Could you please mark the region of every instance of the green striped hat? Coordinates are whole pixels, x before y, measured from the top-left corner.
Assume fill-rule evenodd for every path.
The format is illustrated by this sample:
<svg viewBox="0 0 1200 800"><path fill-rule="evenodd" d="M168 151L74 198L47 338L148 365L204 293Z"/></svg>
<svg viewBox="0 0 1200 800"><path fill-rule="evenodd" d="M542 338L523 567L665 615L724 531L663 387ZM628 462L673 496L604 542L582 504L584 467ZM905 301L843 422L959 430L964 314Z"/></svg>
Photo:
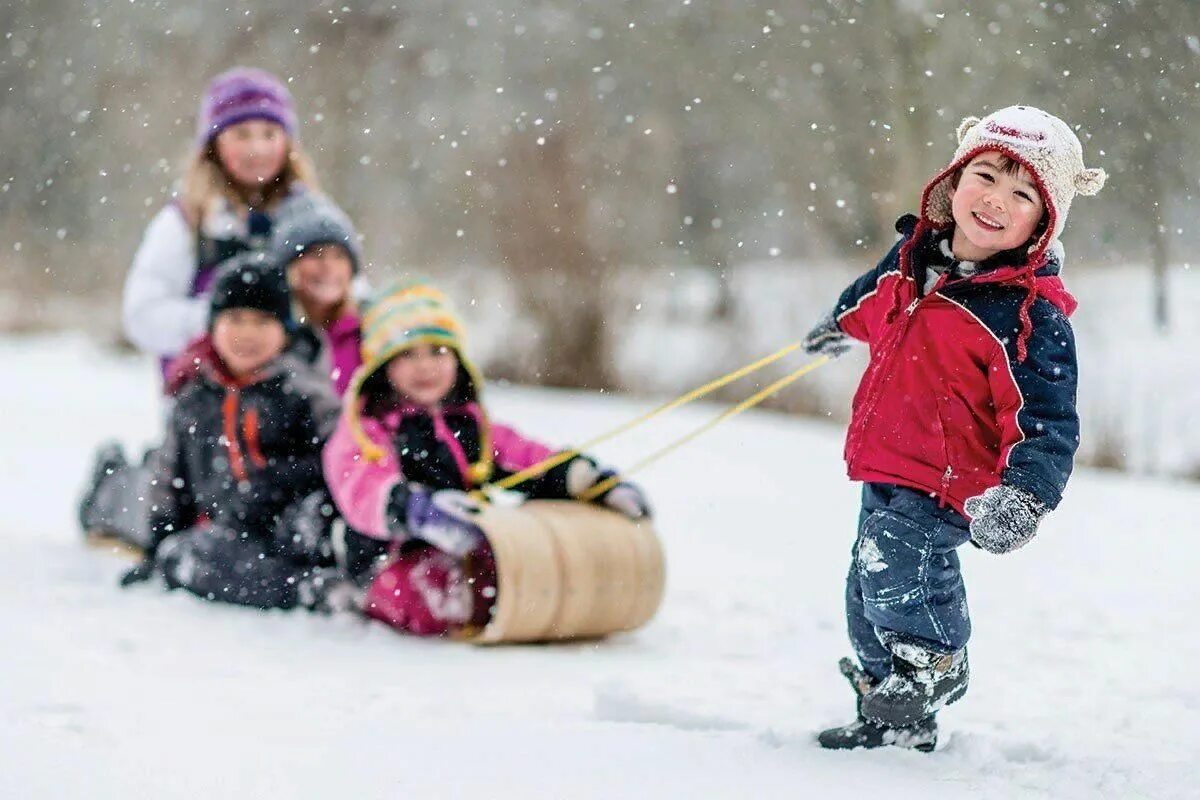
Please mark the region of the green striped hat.
<svg viewBox="0 0 1200 800"><path fill-rule="evenodd" d="M351 432L366 458L373 461L381 460L385 454L362 430L360 417L363 401L360 395L365 382L399 353L421 343L443 345L454 350L460 366L458 388L467 388L465 395L475 402L482 387L481 377L464 352L465 333L461 320L442 291L428 284L397 281L385 286L364 303L361 321L361 350L362 364L353 374L346 396L346 410ZM480 450L480 461L471 467L471 480L477 484L487 479L492 471L492 455L490 427L481 407ZM470 387L460 386L466 380Z"/></svg>

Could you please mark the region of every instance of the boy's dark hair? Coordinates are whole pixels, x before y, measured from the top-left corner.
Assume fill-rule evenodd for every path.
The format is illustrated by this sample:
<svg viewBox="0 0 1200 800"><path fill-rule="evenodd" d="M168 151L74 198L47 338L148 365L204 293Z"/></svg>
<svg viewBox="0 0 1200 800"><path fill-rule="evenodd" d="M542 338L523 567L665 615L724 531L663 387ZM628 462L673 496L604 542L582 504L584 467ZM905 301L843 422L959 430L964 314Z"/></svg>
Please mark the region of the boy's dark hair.
<svg viewBox="0 0 1200 800"><path fill-rule="evenodd" d="M1024 165L1015 159L1002 152L997 152L995 162L1001 173L1016 177ZM1049 223L1049 213L1047 204L1043 196L1043 213L1031 237L1031 241L1038 241L1044 233ZM956 189L964 172L970 163L961 166L955 170L951 178L951 186Z"/></svg>
<svg viewBox="0 0 1200 800"><path fill-rule="evenodd" d="M1023 166L1019 161L1002 152L996 152L996 164L1003 173L1015 177L1019 172ZM954 171L952 178L952 186L956 188L963 173L969 164L965 164Z"/></svg>

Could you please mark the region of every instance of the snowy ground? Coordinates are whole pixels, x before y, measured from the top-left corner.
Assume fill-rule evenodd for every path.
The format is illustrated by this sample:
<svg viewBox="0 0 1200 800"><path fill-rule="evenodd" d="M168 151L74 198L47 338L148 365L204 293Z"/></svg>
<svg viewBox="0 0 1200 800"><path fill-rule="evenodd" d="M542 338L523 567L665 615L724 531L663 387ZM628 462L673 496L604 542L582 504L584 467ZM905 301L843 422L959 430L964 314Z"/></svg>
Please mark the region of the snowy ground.
<svg viewBox="0 0 1200 800"><path fill-rule="evenodd" d="M643 476L657 507L669 563L669 593L657 619L641 631L596 644L480 649L460 644L406 639L372 623L220 607L147 588L122 593L114 587L122 562L80 546L73 507L94 443L115 434L131 445L151 440L159 423L151 364L104 354L74 337L0 340L0 372L8 388L0 421L0 544L0 796L17 798L232 797L579 797L1180 798L1200 795L1200 687L1189 668L1200 661L1195 570L1200 487L1082 472L1034 545L1005 558L963 552L975 628L972 690L943 716L942 744L933 756L898 751L827 754L813 745L813 731L851 716L853 702L834 664L846 651L840 595L856 513L856 490L842 478L839 428L767 414L751 415L718 430ZM578 439L625 418L640 405L591 395L504 388L490 393L495 415L554 442ZM712 414L711 407L688 413L602 453L617 464Z"/></svg>

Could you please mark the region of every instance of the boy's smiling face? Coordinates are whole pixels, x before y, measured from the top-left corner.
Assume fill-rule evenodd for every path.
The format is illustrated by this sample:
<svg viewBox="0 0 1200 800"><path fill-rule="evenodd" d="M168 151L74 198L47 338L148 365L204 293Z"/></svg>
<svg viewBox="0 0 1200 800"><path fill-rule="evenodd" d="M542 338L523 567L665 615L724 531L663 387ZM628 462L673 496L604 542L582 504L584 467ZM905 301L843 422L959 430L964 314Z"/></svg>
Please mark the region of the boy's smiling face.
<svg viewBox="0 0 1200 800"><path fill-rule="evenodd" d="M981 261L997 253L1026 244L1033 236L1045 212L1045 205L1031 174L1025 167L1017 165L998 151L987 151L976 156L964 168L956 186L949 191L955 228L951 245L954 255L962 260Z"/></svg>
<svg viewBox="0 0 1200 800"><path fill-rule="evenodd" d="M212 343L216 352L231 374L238 378L247 377L281 354L287 343L287 334L281 321L273 315L253 308L231 308L222 311L215 317L212 332Z"/></svg>

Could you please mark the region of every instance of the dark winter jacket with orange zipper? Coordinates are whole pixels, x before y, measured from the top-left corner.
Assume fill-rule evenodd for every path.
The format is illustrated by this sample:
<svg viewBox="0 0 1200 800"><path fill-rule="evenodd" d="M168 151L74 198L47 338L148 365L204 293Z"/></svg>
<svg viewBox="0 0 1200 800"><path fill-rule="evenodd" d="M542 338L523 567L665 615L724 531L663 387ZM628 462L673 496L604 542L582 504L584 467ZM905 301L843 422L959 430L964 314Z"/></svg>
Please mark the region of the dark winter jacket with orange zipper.
<svg viewBox="0 0 1200 800"><path fill-rule="evenodd" d="M1077 305L1058 277L1061 263L1053 252L1038 262L1006 267L1021 256L1009 252L982 264L971 278L942 274L925 294L928 263L938 257L938 239L946 234L917 225L917 217L905 215L896 225L902 237L877 267L862 276L844 291L833 314L843 332L870 345L870 361L855 396L845 449L848 474L853 480L901 485L929 493L962 513L964 501L1001 482L1029 491L1049 508L1056 507L1072 470L1079 429L1076 407L1077 364L1074 338L1068 318Z"/></svg>
<svg viewBox="0 0 1200 800"><path fill-rule="evenodd" d="M291 503L323 485L320 450L338 420L339 404L327 374L285 352L253 376L238 381L229 375L210 346L189 349L195 361L195 375L177 385L178 392L163 445L156 455L151 521L154 542L206 521L226 526L251 536L270 536L280 513Z"/></svg>

